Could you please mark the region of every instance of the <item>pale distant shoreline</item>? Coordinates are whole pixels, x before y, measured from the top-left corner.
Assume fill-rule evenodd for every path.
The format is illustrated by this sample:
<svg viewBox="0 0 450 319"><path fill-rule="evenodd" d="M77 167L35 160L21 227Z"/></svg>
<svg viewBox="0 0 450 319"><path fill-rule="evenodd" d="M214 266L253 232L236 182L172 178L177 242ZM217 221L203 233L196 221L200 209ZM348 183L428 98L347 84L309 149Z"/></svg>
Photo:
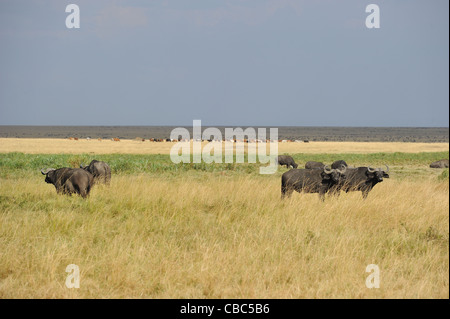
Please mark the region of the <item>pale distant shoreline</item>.
<svg viewBox="0 0 450 319"><path fill-rule="evenodd" d="M18 152L28 154L165 154L169 155L176 142L151 142L148 140L127 140L113 141L110 139L80 139L76 140L62 139L55 139L5 138L0 138L0 153L7 153ZM323 153L332 154L339 154L343 153L352 154L387 153L396 153L449 152L449 143L416 143L394 142L329 142L314 141L309 143L278 143L278 152L281 154L295 154L299 153L308 154L319 154ZM225 152L226 144L222 144L223 152ZM208 142L203 142L201 144L203 148ZM269 144L266 144L267 152L269 152ZM191 152L193 145L191 141Z"/></svg>

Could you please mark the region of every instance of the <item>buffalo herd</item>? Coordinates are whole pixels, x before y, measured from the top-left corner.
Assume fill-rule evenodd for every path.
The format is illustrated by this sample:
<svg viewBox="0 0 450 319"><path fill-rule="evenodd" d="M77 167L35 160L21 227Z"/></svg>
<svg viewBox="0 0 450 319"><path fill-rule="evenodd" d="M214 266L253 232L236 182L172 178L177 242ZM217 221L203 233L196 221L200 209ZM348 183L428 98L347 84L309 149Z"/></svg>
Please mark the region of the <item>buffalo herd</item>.
<svg viewBox="0 0 450 319"><path fill-rule="evenodd" d="M88 196L92 187L96 183L103 183L109 185L111 178L111 170L108 164L102 161L92 160L89 166L80 165L80 168L70 168L66 167L57 169L49 168L40 170L45 177L45 182L54 185L57 193L60 194L76 194L81 195L84 199Z"/></svg>
<svg viewBox="0 0 450 319"><path fill-rule="evenodd" d="M327 193L338 196L340 192L361 191L363 198L365 199L374 186L389 177L389 168L386 164L386 169L381 168L363 167L350 167L344 160L340 160L333 162L330 167L321 162L310 161L306 162L305 167L299 169L293 158L287 155L280 155L277 159L278 164L291 169L282 174L281 181L281 198L289 197L293 191L309 193L318 193L320 199L324 200L325 194ZM90 164L86 166L80 163L80 168L70 168L66 167L57 169L49 168L40 170L45 177L45 182L54 185L58 194L78 194L84 198L88 196L93 185L100 183L109 185L111 180L111 170L108 164L102 161L92 160ZM449 163L448 158L430 164L430 168L449 168Z"/></svg>
<svg viewBox="0 0 450 319"><path fill-rule="evenodd" d="M386 164L386 170L381 168L363 167L349 167L344 160L339 160L332 163L331 167L321 162L308 161L305 165L305 169L292 169L284 173L281 180L281 194L282 198L289 197L293 191L309 193L318 193L320 198L323 200L326 193L338 196L341 190L346 192L353 191L361 191L363 198L367 197L369 193L375 185L383 181L384 178L389 178L389 168Z"/></svg>

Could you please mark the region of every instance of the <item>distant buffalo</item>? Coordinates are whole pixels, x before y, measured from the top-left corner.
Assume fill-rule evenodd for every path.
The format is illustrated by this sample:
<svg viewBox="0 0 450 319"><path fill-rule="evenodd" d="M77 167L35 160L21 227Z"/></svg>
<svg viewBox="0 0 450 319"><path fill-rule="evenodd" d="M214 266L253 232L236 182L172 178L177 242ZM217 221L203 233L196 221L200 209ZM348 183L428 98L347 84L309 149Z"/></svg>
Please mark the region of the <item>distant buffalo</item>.
<svg viewBox="0 0 450 319"><path fill-rule="evenodd" d="M293 158L291 156L285 155L279 155L277 161L278 159L278 164L282 166L285 165L286 165L286 168L289 168L291 165L292 167L293 168L297 168L298 166L295 162Z"/></svg>
<svg viewBox="0 0 450 319"><path fill-rule="evenodd" d="M389 178L389 168L386 164L387 171L380 168L363 167L351 168L347 168L345 172L342 176L338 184L333 186L333 192L338 192L340 189L346 192L353 191L361 191L363 198L367 198L368 195L375 185L383 181L384 178Z"/></svg>
<svg viewBox="0 0 450 319"><path fill-rule="evenodd" d="M56 169L50 168L45 170L41 169L41 173L46 176L45 182L54 185L58 194L68 194L70 195L74 193L78 194L85 198L88 196L93 184L93 178L92 174L82 169L78 168L64 168Z"/></svg>
<svg viewBox="0 0 450 319"><path fill-rule="evenodd" d="M325 166L325 164L321 162L309 161L305 164L305 168L308 169L312 169L316 168L323 169Z"/></svg>
<svg viewBox="0 0 450 319"><path fill-rule="evenodd" d="M80 165L80 167L93 175L95 183L99 183L97 182L103 183L109 185L111 178L111 170L108 164L102 161L92 160L89 166L83 166L83 164Z"/></svg>
<svg viewBox="0 0 450 319"><path fill-rule="evenodd" d="M319 197L323 200L326 193L332 189L340 181L341 175L345 173L346 168L342 167L341 169L332 169L326 165L323 169L293 169L286 172L282 175L281 192L282 198L289 197L294 190L300 193L302 192L309 193L319 193Z"/></svg>
<svg viewBox="0 0 450 319"><path fill-rule="evenodd" d="M333 162L331 166L332 169L338 169L342 167L343 166L348 167L347 163L343 160L338 160L334 162Z"/></svg>
<svg viewBox="0 0 450 319"><path fill-rule="evenodd" d="M447 159L443 159L438 161L437 161L430 164L430 168L449 168L449 160Z"/></svg>

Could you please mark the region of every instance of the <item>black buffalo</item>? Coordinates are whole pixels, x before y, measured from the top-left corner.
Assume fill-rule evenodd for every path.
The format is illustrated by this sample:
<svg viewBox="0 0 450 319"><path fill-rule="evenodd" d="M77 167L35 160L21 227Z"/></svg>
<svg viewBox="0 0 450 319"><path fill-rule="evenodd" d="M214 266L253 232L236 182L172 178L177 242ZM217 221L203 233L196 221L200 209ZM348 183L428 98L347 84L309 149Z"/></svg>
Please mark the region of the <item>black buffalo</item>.
<svg viewBox="0 0 450 319"><path fill-rule="evenodd" d="M449 168L449 160L447 159L443 159L438 161L437 161L430 164L430 168Z"/></svg>
<svg viewBox="0 0 450 319"><path fill-rule="evenodd" d="M380 168L363 167L351 168L347 168L345 172L341 177L339 183L333 186L333 192L338 192L340 189L346 192L353 191L361 191L363 198L367 198L369 193L375 185L383 181L384 178L389 178L389 167L386 165L387 170L386 171Z"/></svg>
<svg viewBox="0 0 450 319"><path fill-rule="evenodd" d="M338 169L342 167L343 166L348 167L347 163L343 160L338 160L334 162L333 162L331 166L332 169Z"/></svg>
<svg viewBox="0 0 450 319"><path fill-rule="evenodd" d="M325 166L325 164L321 162L309 161L305 164L305 168L308 169L312 169L316 168L323 169Z"/></svg>
<svg viewBox="0 0 450 319"><path fill-rule="evenodd" d="M78 168L67 168L53 169L51 168L44 171L42 168L41 173L46 176L45 182L54 185L58 194L68 194L70 195L75 193L80 195L85 199L89 194L93 184L93 175L85 170Z"/></svg>
<svg viewBox="0 0 450 319"><path fill-rule="evenodd" d="M298 192L313 193L319 193L319 197L324 200L325 193L329 191L340 181L341 175L345 173L346 168L344 166L340 169L332 169L326 166L322 169L293 169L284 173L282 176L281 191L282 198L290 196L294 190Z"/></svg>
<svg viewBox="0 0 450 319"><path fill-rule="evenodd" d="M80 165L80 169L81 168L92 174L96 183L99 182L104 183L109 185L111 178L111 170L108 164L102 161L92 160L90 164L87 166L83 166L83 164Z"/></svg>
<svg viewBox="0 0 450 319"><path fill-rule="evenodd" d="M291 156L285 155L279 155L277 159L279 165L282 165L280 166L286 165L286 168L289 168L291 165L292 167L293 168L297 168L298 166L295 162L293 158Z"/></svg>

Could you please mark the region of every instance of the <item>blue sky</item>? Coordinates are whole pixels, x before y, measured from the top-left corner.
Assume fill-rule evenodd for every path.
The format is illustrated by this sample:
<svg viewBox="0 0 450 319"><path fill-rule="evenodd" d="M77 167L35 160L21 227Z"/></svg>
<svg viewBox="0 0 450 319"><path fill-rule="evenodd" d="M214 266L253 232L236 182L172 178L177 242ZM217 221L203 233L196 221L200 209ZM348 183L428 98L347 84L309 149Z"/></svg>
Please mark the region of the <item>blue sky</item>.
<svg viewBox="0 0 450 319"><path fill-rule="evenodd" d="M45 1L0 1L0 125L191 125L193 119L201 119L203 125L282 126L449 126L449 7L447 0L334 1L257 0L209 1L205 0L103 1ZM80 7L81 29L67 29L65 6L74 2ZM380 29L369 29L365 27L366 5L376 3L380 9Z"/></svg>

